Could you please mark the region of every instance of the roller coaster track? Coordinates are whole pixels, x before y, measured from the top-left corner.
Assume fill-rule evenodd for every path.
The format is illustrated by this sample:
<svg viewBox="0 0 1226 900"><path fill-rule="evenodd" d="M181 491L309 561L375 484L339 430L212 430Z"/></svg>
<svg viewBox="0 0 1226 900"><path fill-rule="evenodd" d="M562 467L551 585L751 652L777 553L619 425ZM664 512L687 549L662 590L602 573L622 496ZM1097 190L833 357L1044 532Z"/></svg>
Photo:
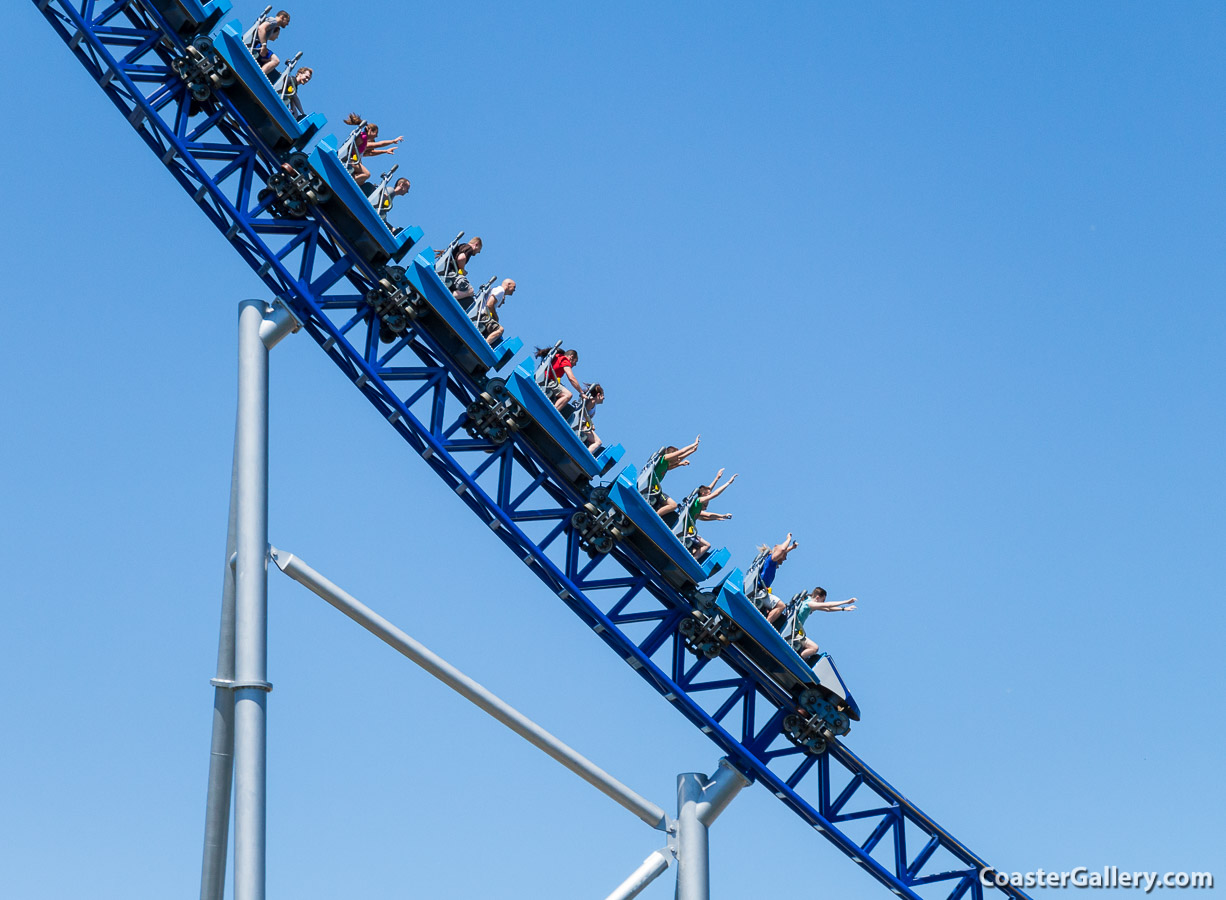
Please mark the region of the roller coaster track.
<svg viewBox="0 0 1226 900"><path fill-rule="evenodd" d="M713 661L690 656L676 628L692 607L624 541L609 554L588 559L569 523L586 498L519 435L499 446L466 435L465 411L485 381L450 357L431 333L429 319L418 320L390 347L380 345L378 318L363 299L377 283L376 273L316 210L303 219L276 218L258 194L280 161L224 94L201 113L170 63L185 52L183 40L156 9L138 0L33 0L34 4L119 111L275 297L288 306L335 365L422 460L522 562L646 682L702 732L747 776L762 783L782 802L884 886L903 898L983 898L980 872L989 866L838 741L815 757L781 736L782 720L795 704L732 645ZM1008 886L986 889L1029 900L1022 891Z"/></svg>

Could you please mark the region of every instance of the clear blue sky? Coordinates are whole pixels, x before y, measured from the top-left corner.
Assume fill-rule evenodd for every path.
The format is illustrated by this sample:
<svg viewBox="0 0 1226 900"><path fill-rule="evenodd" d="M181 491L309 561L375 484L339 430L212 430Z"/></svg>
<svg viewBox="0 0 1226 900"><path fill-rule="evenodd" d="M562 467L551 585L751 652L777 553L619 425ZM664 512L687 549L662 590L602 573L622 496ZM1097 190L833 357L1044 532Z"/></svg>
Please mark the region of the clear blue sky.
<svg viewBox="0 0 1226 900"><path fill-rule="evenodd" d="M520 282L503 319L531 345L563 338L583 351L578 374L608 389L599 429L639 461L659 445L704 437L687 479L741 472L706 534L747 563L754 544L794 530L802 546L779 576L784 592L814 583L862 601L856 613L814 621L819 642L836 656L865 713L847 743L920 806L1000 869L1099 867L1226 872L1223 561L1226 122L1226 9L1217 3L529 4L440 6L295 0L282 46L316 68L305 102L337 122L353 109L406 139L397 157L414 190L394 211L441 246L462 228L486 239L475 272ZM234 408L236 303L261 287L121 118L28 1L4 6L0 106L10 123L0 168L5 306L0 561L4 574L1 894L21 900L161 900L197 892ZM601 898L660 843L656 834L277 573L270 574L270 897ZM719 755L487 534L304 336L274 351L271 536L662 805L672 805L676 772L713 769ZM759 787L741 794L712 831L714 896L885 897L884 891ZM671 875L644 896L671 897Z"/></svg>

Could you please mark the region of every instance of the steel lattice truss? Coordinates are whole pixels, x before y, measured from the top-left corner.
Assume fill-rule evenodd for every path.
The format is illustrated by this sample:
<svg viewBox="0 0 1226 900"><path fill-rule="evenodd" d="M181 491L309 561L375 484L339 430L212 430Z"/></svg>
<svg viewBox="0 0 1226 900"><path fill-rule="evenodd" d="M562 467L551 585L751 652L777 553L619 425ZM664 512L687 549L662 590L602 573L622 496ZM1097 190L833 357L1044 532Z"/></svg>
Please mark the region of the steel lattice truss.
<svg viewBox="0 0 1226 900"><path fill-rule="evenodd" d="M809 755L781 735L782 720L794 702L733 646L711 661L688 653L676 627L691 605L625 543L609 554L589 559L568 523L585 499L519 436L497 446L464 433L465 410L479 392L479 383L444 353L431 334L429 317L419 320L388 347L379 342L379 321L364 299L377 282L376 275L316 210L306 219L276 218L257 194L280 162L224 96L200 110L170 65L183 51L183 42L155 10L136 0L32 0L95 81L273 295L288 305L338 368L425 462L531 571L668 702L713 741L744 773L768 787L781 801L896 895L913 898L984 896L979 874L987 865L923 813L837 740L820 756ZM1002 893L1029 900L1022 891L1006 886Z"/></svg>

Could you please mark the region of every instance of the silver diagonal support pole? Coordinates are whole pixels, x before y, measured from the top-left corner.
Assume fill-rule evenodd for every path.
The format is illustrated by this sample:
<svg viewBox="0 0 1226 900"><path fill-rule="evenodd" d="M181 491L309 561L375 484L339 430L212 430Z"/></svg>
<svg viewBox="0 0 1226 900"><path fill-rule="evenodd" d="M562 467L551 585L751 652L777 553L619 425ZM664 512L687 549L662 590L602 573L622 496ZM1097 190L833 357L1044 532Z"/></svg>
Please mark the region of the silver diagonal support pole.
<svg viewBox="0 0 1226 900"><path fill-rule="evenodd" d="M652 882L668 868L672 861L672 853L667 847L653 852L631 875L608 896L605 900L630 900L638 895Z"/></svg>
<svg viewBox="0 0 1226 900"><path fill-rule="evenodd" d="M309 589L442 682L656 829L667 830L668 823L665 811L624 784L417 641L350 595L292 554L272 547L270 557L283 572Z"/></svg>
<svg viewBox="0 0 1226 900"><path fill-rule="evenodd" d="M233 783L235 832L234 900L265 900L266 697L272 686L267 682L268 363L268 351L299 325L284 303L273 306L259 300L246 300L239 304L238 397L225 577L214 708L200 900L223 900L231 790Z"/></svg>

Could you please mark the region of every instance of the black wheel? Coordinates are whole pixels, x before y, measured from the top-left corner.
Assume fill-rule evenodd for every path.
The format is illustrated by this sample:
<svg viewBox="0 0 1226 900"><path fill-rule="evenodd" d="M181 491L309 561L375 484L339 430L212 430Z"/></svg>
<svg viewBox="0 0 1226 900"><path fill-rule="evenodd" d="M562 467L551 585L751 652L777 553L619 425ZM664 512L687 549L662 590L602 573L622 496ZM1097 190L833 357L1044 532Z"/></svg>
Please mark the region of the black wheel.
<svg viewBox="0 0 1226 900"><path fill-rule="evenodd" d="M492 427L488 431L487 436L490 441L495 444L503 444L510 436L508 431L504 426L497 425Z"/></svg>
<svg viewBox="0 0 1226 900"><path fill-rule="evenodd" d="M611 535L603 533L592 542L593 548L598 554L607 554L614 548L615 542Z"/></svg>
<svg viewBox="0 0 1226 900"><path fill-rule="evenodd" d="M806 708L811 708L820 699L820 694L814 689L806 689L800 693L798 700L799 704Z"/></svg>
<svg viewBox="0 0 1226 900"><path fill-rule="evenodd" d="M721 649L718 643L712 643L704 646L702 652L704 657L710 660L718 657L720 653Z"/></svg>
<svg viewBox="0 0 1226 900"><path fill-rule="evenodd" d="M483 404L478 401L475 401L466 407L466 414L469 419L476 421L480 420L484 414L485 408Z"/></svg>
<svg viewBox="0 0 1226 900"><path fill-rule="evenodd" d="M599 506L603 504L608 500L609 494L609 489L603 485L592 489L590 496L591 502Z"/></svg>
<svg viewBox="0 0 1226 900"><path fill-rule="evenodd" d="M305 153L299 152L294 152L289 155L287 162L290 166L301 174L305 174L304 170L309 166L309 158Z"/></svg>
<svg viewBox="0 0 1226 900"><path fill-rule="evenodd" d="M729 625L725 632L729 642L734 642L740 639L743 635L743 631L739 626L733 625Z"/></svg>
<svg viewBox="0 0 1226 900"><path fill-rule="evenodd" d="M207 36L202 35L195 38L192 42L191 47L203 57L207 57L213 53L214 47L212 39Z"/></svg>
<svg viewBox="0 0 1226 900"><path fill-rule="evenodd" d="M802 722L799 716L795 714L789 714L783 721L783 730L790 735L796 734L800 729Z"/></svg>
<svg viewBox="0 0 1226 900"><path fill-rule="evenodd" d="M693 637L698 630L698 624L697 620L688 616L681 620L678 626L679 632L686 637Z"/></svg>
<svg viewBox="0 0 1226 900"><path fill-rule="evenodd" d="M819 737L806 741L805 744L806 748L815 755L821 755L826 749L827 741Z"/></svg>
<svg viewBox="0 0 1226 900"><path fill-rule="evenodd" d="M485 385L485 392L489 397L495 401L499 401L508 394L505 382L499 378L490 378Z"/></svg>
<svg viewBox="0 0 1226 900"><path fill-rule="evenodd" d="M592 522L590 515L583 510L578 510L571 516L571 524L574 529L580 532L584 532L591 526Z"/></svg>

